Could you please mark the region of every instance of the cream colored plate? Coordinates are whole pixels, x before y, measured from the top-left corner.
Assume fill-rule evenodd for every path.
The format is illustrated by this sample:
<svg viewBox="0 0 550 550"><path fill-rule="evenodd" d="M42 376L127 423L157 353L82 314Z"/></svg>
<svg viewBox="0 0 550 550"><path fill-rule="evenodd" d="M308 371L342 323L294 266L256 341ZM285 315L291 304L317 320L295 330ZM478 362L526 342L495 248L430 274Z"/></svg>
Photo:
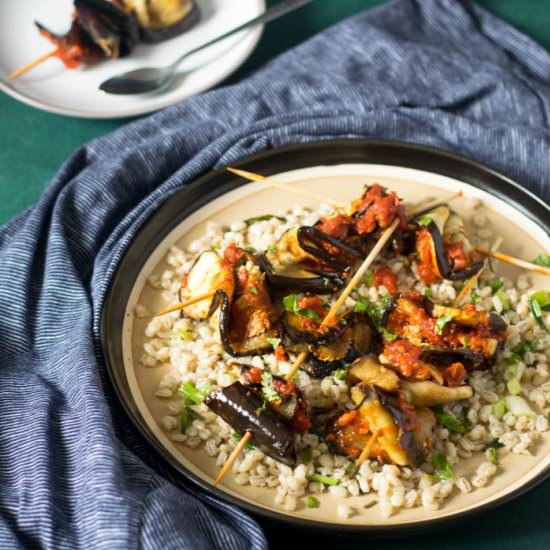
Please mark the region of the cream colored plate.
<svg viewBox="0 0 550 550"><path fill-rule="evenodd" d="M279 190L267 189L261 183L251 183L238 188L212 201L179 224L159 245L144 266L133 287L127 307L123 329L124 366L133 397L148 426L168 452L186 468L208 484L217 470L213 459L200 450L193 450L170 441L160 426L160 419L167 413L166 402L153 395L165 371L163 367L154 369L144 367L136 360L141 354L146 320L136 319L133 313L136 304L140 303L153 312L165 306L159 292L144 283L151 273L159 273L170 267L162 260L172 244L184 246L204 232L206 222L212 220L222 224L273 212L279 208L288 208L295 204L317 208L317 203ZM483 191L454 179L422 171L392 166L354 164L302 169L278 175L277 179L345 202L357 197L365 184L378 182L397 192L408 202L415 202L429 196L441 196L460 189L469 198L476 197L482 200L491 223L504 238L502 250L530 260L542 251L550 252L550 238L540 227L503 201ZM400 511L390 518L383 518L376 507L364 510L363 505L374 500L372 495L339 499L328 494L321 495L319 509L307 509L303 503L288 517L349 525L386 526L432 520L459 514L510 494L539 475L550 466L550 433L545 433L533 456L520 456L506 453L499 467L498 474L489 485L470 494L455 493L436 513L419 508ZM227 474L220 488L225 492L248 503L285 514L273 505L275 490L239 486ZM360 513L346 520L337 519L336 506L343 502L358 509ZM458 474L472 474L481 458L473 458L462 462L455 469ZM454 201L452 206L468 220L472 214L467 207L467 198ZM550 289L549 279L535 275L533 279L534 287ZM502 274L511 275L520 271L508 266L502 269Z"/></svg>

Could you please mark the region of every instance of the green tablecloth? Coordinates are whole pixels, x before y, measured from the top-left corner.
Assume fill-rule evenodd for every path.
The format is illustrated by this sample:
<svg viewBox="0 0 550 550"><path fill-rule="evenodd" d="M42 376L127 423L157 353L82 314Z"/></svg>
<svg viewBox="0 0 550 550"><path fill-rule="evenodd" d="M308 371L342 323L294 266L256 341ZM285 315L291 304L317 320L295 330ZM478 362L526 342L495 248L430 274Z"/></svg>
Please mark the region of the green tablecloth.
<svg viewBox="0 0 550 550"><path fill-rule="evenodd" d="M17 102L6 95L0 95L0 224L35 202L64 159L80 144L109 132L124 124L128 120L87 120L64 117L40 111ZM525 496L503 507L466 522L462 526L427 537L370 543L376 548L413 550L428 547L443 549L479 548L546 550L550 549L550 522L547 511L550 500L550 483L547 482ZM276 55L347 16L381 3L385 0L318 0L306 8L268 25L256 50L247 62L229 81L235 82ZM509 22L550 49L550 0L478 0L482 5ZM273 546L283 548L298 542L294 534L290 541L288 532L268 529L268 534ZM367 543L338 541L338 545L352 550L366 547ZM326 546L317 541L311 545Z"/></svg>

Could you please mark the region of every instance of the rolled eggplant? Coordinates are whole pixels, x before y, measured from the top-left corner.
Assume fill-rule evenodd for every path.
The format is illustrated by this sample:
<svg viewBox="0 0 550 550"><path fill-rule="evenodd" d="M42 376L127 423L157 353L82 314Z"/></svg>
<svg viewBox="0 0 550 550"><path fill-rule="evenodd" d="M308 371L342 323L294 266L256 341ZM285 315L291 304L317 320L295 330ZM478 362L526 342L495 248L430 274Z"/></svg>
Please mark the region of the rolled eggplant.
<svg viewBox="0 0 550 550"><path fill-rule="evenodd" d="M120 0L127 10L131 11L139 24L141 38L144 42L157 43L178 36L193 27L200 20L200 10L195 0Z"/></svg>
<svg viewBox="0 0 550 550"><path fill-rule="evenodd" d="M325 438L335 450L354 458L358 457L375 432L379 433L371 451L371 456L382 462L389 461L397 465L419 467L424 461L431 446L431 435L435 420L429 408L420 415L423 425L421 429L415 410L399 401L397 396L366 384L360 384L352 389L352 398L358 405L356 409L344 413L338 417L328 420ZM415 437L415 431L419 432Z"/></svg>
<svg viewBox="0 0 550 550"><path fill-rule="evenodd" d="M465 234L461 218L455 213L450 210L448 206L441 206L423 215L420 220L416 238L416 248L418 256L417 271L420 278L427 284L433 283L442 279L459 280L467 279L479 271L483 266L483 260L475 258L475 252Z"/></svg>
<svg viewBox="0 0 550 550"><path fill-rule="evenodd" d="M281 420L268 408L264 407L262 398L251 388L243 385L238 381L229 386L211 393L205 398L204 402L209 408L226 422L238 433L243 435L247 432L251 433L253 444L267 455L289 466L294 466L296 459L294 436Z"/></svg>

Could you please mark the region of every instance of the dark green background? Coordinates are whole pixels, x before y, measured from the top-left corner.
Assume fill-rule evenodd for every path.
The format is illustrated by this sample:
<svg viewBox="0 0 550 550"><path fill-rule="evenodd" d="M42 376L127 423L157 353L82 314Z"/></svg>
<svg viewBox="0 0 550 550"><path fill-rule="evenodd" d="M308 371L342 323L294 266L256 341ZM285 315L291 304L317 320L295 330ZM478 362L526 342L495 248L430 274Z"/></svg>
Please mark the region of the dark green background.
<svg viewBox="0 0 550 550"><path fill-rule="evenodd" d="M69 118L40 111L17 102L3 94L0 99L0 224L37 200L37 199L64 159L80 144L109 132L124 124L128 120L86 120ZM329 541L324 537L318 540L310 536L305 540L298 534L266 526L272 547L281 549L327 547L353 550L362 548L419 550L433 547L439 550L478 549L513 550L517 549L550 550L550 482L546 483L516 501L445 531L426 536L390 541L368 543L356 541ZM278 54L349 15L383 3L383 0L319 0L299 11L268 25L255 52L240 70L228 81L235 82ZM479 0L479 4L506 20L550 49L550 0Z"/></svg>

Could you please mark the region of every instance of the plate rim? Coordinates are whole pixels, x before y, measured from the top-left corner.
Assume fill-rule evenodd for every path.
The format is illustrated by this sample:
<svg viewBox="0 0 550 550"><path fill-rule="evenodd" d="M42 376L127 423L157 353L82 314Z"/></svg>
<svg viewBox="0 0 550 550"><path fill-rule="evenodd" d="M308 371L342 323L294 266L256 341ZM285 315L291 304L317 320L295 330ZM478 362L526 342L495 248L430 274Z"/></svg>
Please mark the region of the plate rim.
<svg viewBox="0 0 550 550"><path fill-rule="evenodd" d="M113 310L123 316L128 296L137 276L146 260L163 238L186 217L212 200L249 182L228 172L223 167L207 173L185 185L171 195L144 223L129 243L117 267L111 277L102 307L99 328L100 347L111 384L126 414L158 455L181 475L207 493L242 508L257 517L298 528L312 529L319 532L373 538L384 536L393 538L442 528L462 521L514 500L550 478L550 468L544 470L535 477L511 492L482 505L443 517L426 519L399 525L349 525L294 517L256 505L229 494L201 479L190 471L164 448L149 429L132 399L123 368L117 370L116 365L122 362L122 353L117 360L116 340L110 337L113 333ZM479 187L506 202L536 222L550 235L550 206L532 192L493 168L450 151L429 146L394 140L359 138L338 138L286 145L244 157L231 164L236 167L269 175L275 173L312 166L309 157L322 158L322 165L365 163L382 164L418 169L456 178ZM122 300L121 286L127 288L126 297ZM177 214L172 219L166 214L172 210ZM499 183L503 186L500 190L493 188ZM136 273L128 279L127 271ZM354 160L359 154L367 157ZM122 347L121 329L118 335Z"/></svg>
<svg viewBox="0 0 550 550"><path fill-rule="evenodd" d="M96 112L83 109L76 109L60 107L26 94L12 87L4 79L0 79L0 90L17 101L43 111L75 118L94 119L123 119L153 113L174 105L191 97L198 95L213 89L240 68L256 48L263 34L265 26L262 24L248 30L236 44L236 46L248 41L236 62L227 66L216 74L210 85L191 95L185 95L181 97L162 100L159 105L151 108L146 105L124 110L117 112L100 111ZM266 10L266 0L255 0L259 9L258 14Z"/></svg>

